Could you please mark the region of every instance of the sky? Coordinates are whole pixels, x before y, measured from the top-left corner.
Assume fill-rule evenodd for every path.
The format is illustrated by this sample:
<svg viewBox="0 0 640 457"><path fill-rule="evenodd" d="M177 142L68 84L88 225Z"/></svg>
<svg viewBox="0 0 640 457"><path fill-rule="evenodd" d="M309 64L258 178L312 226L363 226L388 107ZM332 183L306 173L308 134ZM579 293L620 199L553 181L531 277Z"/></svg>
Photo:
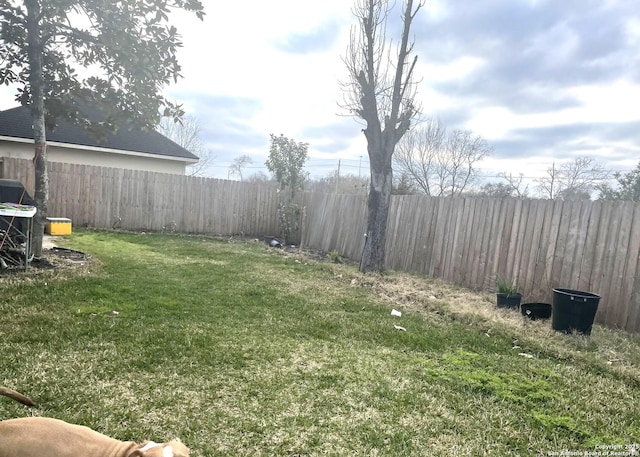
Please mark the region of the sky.
<svg viewBox="0 0 640 457"><path fill-rule="evenodd" d="M423 118L438 118L448 129L469 129L492 145L493 154L477 165L487 178L502 172L524 175L531 179L543 176L548 168L586 155L609 170L632 171L640 159L640 10L636 0L427 0L413 23L414 52L418 57L416 73ZM243 0L203 0L206 14L204 22L182 12L171 16L185 43L179 54L184 78L164 91L169 99L183 104L187 114L199 120L203 142L214 158L207 175L226 179L233 159L248 154L254 162L242 172L246 176L263 170L269 148L269 134L282 135L309 144L309 159L306 169L315 179L341 167L341 173L368 174L368 160L362 122L352 117L340 106L344 96L339 82L347 79L343 59L348 45L350 29L355 22L351 0ZM400 7L390 14L387 36L399 41Z"/></svg>

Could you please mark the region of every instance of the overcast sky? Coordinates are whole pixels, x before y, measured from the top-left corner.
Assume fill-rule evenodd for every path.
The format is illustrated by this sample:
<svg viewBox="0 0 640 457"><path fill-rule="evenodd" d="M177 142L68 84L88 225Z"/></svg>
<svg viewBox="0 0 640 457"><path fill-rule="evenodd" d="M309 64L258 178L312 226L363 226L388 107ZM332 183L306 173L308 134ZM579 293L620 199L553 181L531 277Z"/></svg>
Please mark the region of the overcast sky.
<svg viewBox="0 0 640 457"><path fill-rule="evenodd" d="M549 166L587 155L609 169L632 170L640 159L640 9L637 0L427 0L413 27L419 64L416 71L424 117L437 117L449 128L469 129L485 138L494 148L493 156L479 165L488 177L502 171L540 177ZM251 156L254 164L243 172L245 176L264 169L271 132L309 143L310 159L306 169L315 177L321 177L341 163L341 171L355 174L368 172L366 143L359 124L337 105L343 99L339 83L346 75L342 59L348 43L350 26L354 23L351 0L203 0L206 12L204 23L182 14L173 17L185 41L180 56L184 79L166 90L170 99L183 103L187 112L201 122L203 140L216 158L209 175L226 178L231 160L243 154ZM397 37L400 10L391 17L389 35Z"/></svg>

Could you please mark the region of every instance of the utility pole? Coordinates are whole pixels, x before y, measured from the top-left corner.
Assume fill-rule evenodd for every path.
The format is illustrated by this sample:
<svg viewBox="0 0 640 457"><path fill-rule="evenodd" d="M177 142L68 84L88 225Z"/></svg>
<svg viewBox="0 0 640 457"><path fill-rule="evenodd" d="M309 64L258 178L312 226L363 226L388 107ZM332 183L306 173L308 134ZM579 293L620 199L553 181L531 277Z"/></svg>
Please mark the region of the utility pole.
<svg viewBox="0 0 640 457"><path fill-rule="evenodd" d="M339 158L338 165L336 180L336 184L335 191L336 195L338 193L340 177L340 173L341 161Z"/></svg>

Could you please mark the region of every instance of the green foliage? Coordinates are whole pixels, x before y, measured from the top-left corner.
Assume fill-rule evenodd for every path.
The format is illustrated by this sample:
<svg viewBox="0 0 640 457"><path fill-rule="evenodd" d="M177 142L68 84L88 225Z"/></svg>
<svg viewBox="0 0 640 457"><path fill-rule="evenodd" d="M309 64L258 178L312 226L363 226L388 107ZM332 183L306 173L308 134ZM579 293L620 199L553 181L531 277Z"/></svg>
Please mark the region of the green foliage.
<svg viewBox="0 0 640 457"><path fill-rule="evenodd" d="M621 200L640 201L640 161L634 170L625 174L618 172L614 173L614 176L617 181L618 186L615 188L608 184L604 184L598 187L600 194L600 199L609 200Z"/></svg>
<svg viewBox="0 0 640 457"><path fill-rule="evenodd" d="M280 227L280 234L286 244L299 244L301 237L300 229L304 210L301 206L285 199L285 201L280 201L278 208L278 219Z"/></svg>
<svg viewBox="0 0 640 457"><path fill-rule="evenodd" d="M496 398L500 400L522 405L541 408L560 401L555 395L551 382L556 377L551 374L549 379L539 371L534 378L528 373L504 372L495 366L490 366L496 361L493 359L489 360L474 352L458 350L452 353L445 353L440 360L426 362L424 372L435 381L453 383L465 389L469 389L478 394Z"/></svg>
<svg viewBox="0 0 640 457"><path fill-rule="evenodd" d="M269 156L265 164L279 184L280 190L285 192L281 193L278 206L278 217L280 225L281 235L288 243L299 243L300 236L301 219L304 209L293 202L296 192L301 189L304 181L303 168L308 158L308 143L297 142L282 135L278 136L270 134L271 142Z"/></svg>
<svg viewBox="0 0 640 457"><path fill-rule="evenodd" d="M329 259L334 263L342 263L342 258L338 251L334 249L330 252L329 253Z"/></svg>
<svg viewBox="0 0 640 457"><path fill-rule="evenodd" d="M296 192L301 189L304 181L303 168L308 158L308 143L297 142L282 135L278 136L270 134L271 144L268 158L265 164L267 168L275 178L279 184L281 190L289 189L292 199Z"/></svg>
<svg viewBox="0 0 640 457"><path fill-rule="evenodd" d="M534 410L532 414L537 424L550 432L557 432L566 434L571 436L578 437L584 435L577 427L575 420L571 417L562 415L548 414Z"/></svg>
<svg viewBox="0 0 640 457"><path fill-rule="evenodd" d="M518 293L518 288L517 283L515 279L508 280L498 277L496 280L497 292L501 294L510 295L514 295Z"/></svg>
<svg viewBox="0 0 640 457"><path fill-rule="evenodd" d="M0 43L2 51L0 62L0 83L18 85L16 100L25 105L31 105L39 92L32 86L36 84L44 89L44 98L47 126L52 127L61 119L84 125L98 134L113 130L124 122L151 129L157 125L161 113L178 119L183 113L181 107L165 99L161 87L177 80L180 75L180 68L176 56L178 48L182 45L177 29L169 23L168 15L172 9L181 9L195 13L198 18L203 19L203 6L199 0L158 0L151 2L116 2L85 0L73 1L63 0L29 1L21 2L0 2ZM100 109L104 119L87 118L84 112L87 106ZM33 58L39 56L42 60L41 80L32 70ZM88 69L89 75L85 76L76 71L79 66Z"/></svg>

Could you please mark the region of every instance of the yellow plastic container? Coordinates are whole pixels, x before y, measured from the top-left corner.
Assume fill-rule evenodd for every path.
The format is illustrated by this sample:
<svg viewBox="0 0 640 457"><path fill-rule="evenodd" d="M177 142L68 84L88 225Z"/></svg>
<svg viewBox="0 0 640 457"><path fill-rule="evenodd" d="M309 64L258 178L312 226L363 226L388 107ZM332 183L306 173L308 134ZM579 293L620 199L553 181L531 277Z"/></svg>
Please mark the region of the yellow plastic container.
<svg viewBox="0 0 640 457"><path fill-rule="evenodd" d="M71 219L67 218L61 218L47 217L47 221L45 229L46 233L53 236L62 235L70 235L72 232L72 223Z"/></svg>

